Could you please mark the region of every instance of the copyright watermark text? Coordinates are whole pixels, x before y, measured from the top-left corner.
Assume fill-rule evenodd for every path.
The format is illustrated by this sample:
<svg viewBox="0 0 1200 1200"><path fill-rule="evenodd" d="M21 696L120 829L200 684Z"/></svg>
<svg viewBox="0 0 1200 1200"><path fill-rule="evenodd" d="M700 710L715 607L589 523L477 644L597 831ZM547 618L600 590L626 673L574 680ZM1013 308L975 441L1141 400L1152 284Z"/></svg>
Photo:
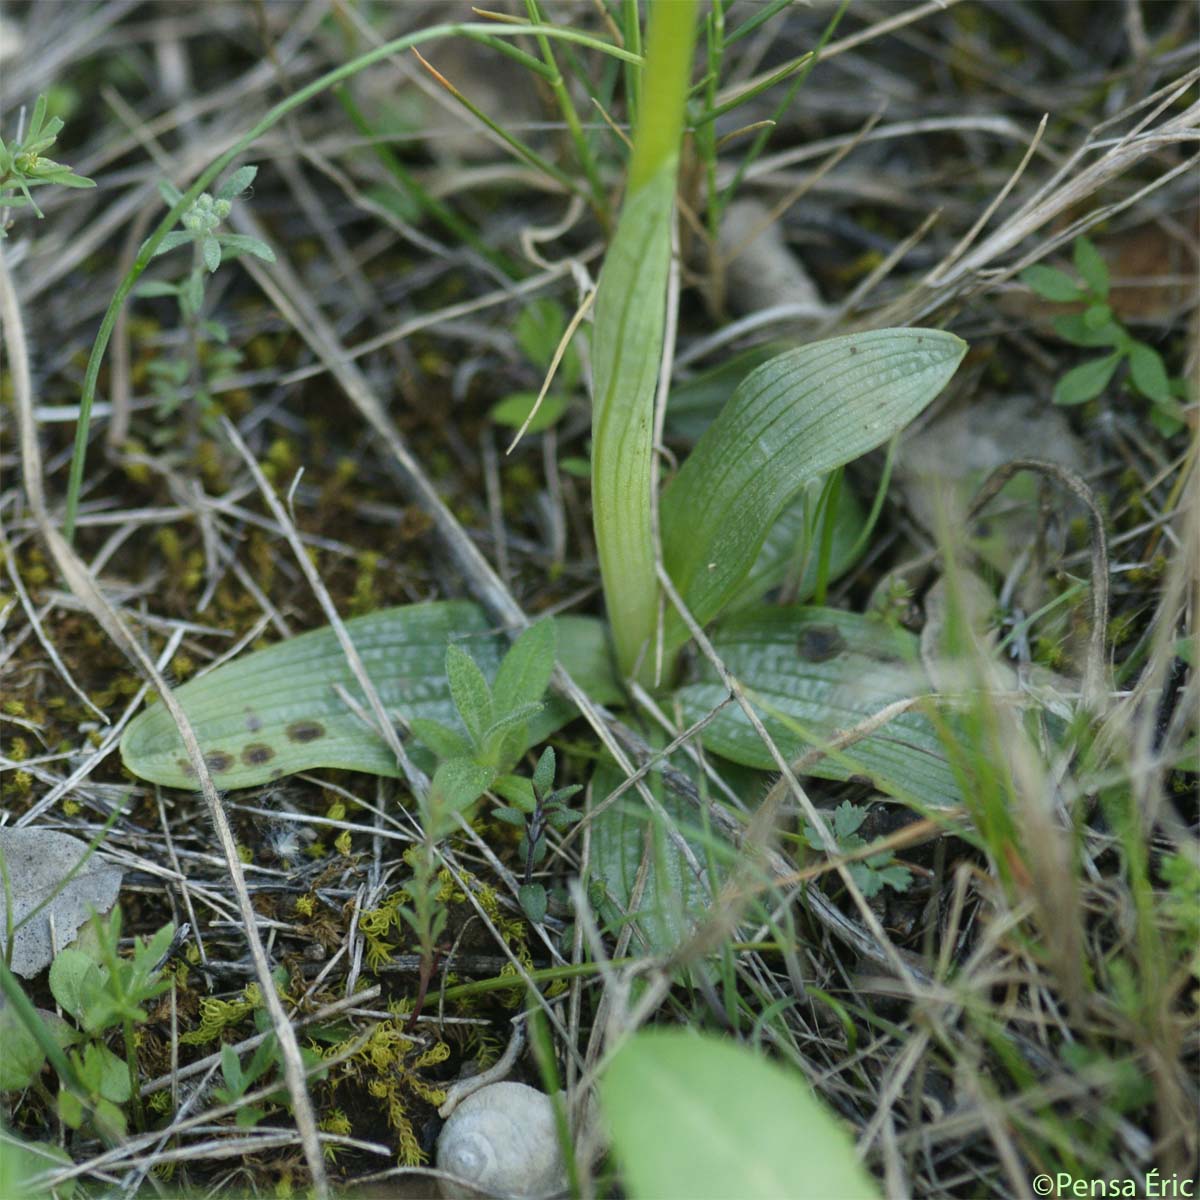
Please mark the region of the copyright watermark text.
<svg viewBox="0 0 1200 1200"><path fill-rule="evenodd" d="M1143 1178L1091 1179L1064 1172L1039 1174L1031 1180L1033 1193L1039 1197L1068 1198L1082 1198L1086 1200L1104 1200L1108 1198L1127 1197L1133 1200L1197 1200L1197 1182L1188 1176L1164 1175L1157 1170L1152 1170Z"/></svg>

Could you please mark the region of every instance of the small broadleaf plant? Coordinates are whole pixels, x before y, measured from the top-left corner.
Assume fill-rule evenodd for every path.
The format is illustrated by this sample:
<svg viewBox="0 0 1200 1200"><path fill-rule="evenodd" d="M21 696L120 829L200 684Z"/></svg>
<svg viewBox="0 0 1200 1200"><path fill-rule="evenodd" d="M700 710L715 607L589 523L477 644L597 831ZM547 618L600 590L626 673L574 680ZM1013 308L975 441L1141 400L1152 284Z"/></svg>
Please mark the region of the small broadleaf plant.
<svg viewBox="0 0 1200 1200"><path fill-rule="evenodd" d="M58 117L46 118L48 103L45 95L39 95L35 103L28 130L19 140L7 143L0 137L0 209L30 208L40 220L44 215L33 198L30 189L37 186L54 185L72 188L95 188L95 181L75 174L70 167L45 157L46 152L53 146L65 123ZM0 239L6 237L7 223L0 218Z"/></svg>
<svg viewBox="0 0 1200 1200"><path fill-rule="evenodd" d="M871 899L887 886L898 892L905 892L913 884L910 869L895 863L891 851L883 851L848 864L847 868L850 875L864 896ZM843 854L855 854L867 847L868 843L858 832L868 815L866 809L849 801L845 801L829 814L831 831ZM811 848L820 851L824 850L824 843L819 833L813 825L805 823L805 838Z"/></svg>
<svg viewBox="0 0 1200 1200"><path fill-rule="evenodd" d="M498 820L523 829L518 850L524 861L524 874L518 897L526 914L534 923L542 921L547 909L547 895L543 885L533 880L533 870L545 857L547 850L546 834L549 829L565 831L578 821L580 815L566 808L566 802L583 789L578 784L555 789L556 760L553 748L548 746L540 757L531 779L512 774L499 777L491 788L508 803L493 807L492 814Z"/></svg>
<svg viewBox="0 0 1200 1200"><path fill-rule="evenodd" d="M1069 370L1058 380L1053 393L1053 403L1065 406L1081 404L1102 395L1122 362L1129 364L1129 388L1151 402L1151 421L1167 437L1184 427L1179 399L1186 395L1186 383L1181 379L1171 380L1159 351L1131 335L1117 319L1110 303L1110 281L1108 265L1090 240L1080 235L1073 243L1073 261L1078 279L1063 271L1043 264L1030 265L1019 278L1041 298L1058 303L1083 303L1083 309L1054 317L1054 329L1063 340L1081 347L1107 351Z"/></svg>
<svg viewBox="0 0 1200 1200"><path fill-rule="evenodd" d="M554 626L551 621L539 621L526 629L505 654L491 686L474 658L456 642L447 647L445 667L450 694L462 726L461 730L434 719L414 717L409 724L414 735L440 760L431 783L429 806L431 816L439 828L450 815L470 807L497 779L512 770L527 745L528 722L542 710L542 701L555 665L556 641Z"/></svg>
<svg viewBox="0 0 1200 1200"><path fill-rule="evenodd" d="M143 1006L169 988L170 980L162 977L162 964L174 937L174 925L166 924L148 939L134 938L132 958L119 957L116 951L121 931L121 911L116 907L107 922L95 919L100 962L82 950L69 947L59 952L49 970L49 987L56 1001L77 1025L84 1039L83 1049L68 1052L77 1076L93 1099L93 1112L112 1128L124 1129L124 1116L118 1106L132 1101L137 1127L144 1127L138 1088L135 1027L149 1018ZM59 1093L59 1115L68 1126L78 1129L87 1114L82 1101L66 1087ZM106 1044L107 1035L118 1028L123 1032L125 1059L118 1058Z"/></svg>

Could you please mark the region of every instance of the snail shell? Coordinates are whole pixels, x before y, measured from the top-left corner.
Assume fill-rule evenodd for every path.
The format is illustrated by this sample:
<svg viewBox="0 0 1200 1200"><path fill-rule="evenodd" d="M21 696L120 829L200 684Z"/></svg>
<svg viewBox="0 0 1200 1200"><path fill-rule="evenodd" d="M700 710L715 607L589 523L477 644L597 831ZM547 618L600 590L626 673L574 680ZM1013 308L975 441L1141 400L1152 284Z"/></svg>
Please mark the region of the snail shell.
<svg viewBox="0 0 1200 1200"><path fill-rule="evenodd" d="M440 1185L446 1200L470 1200L493 1193L525 1200L544 1200L567 1189L566 1170L560 1151L553 1105L549 1095L517 1082L499 1082L485 1086L462 1101L448 1119L440 1135L437 1148L437 1167L463 1181L457 1185L441 1179ZM466 1184L474 1184L483 1190L477 1191Z"/></svg>

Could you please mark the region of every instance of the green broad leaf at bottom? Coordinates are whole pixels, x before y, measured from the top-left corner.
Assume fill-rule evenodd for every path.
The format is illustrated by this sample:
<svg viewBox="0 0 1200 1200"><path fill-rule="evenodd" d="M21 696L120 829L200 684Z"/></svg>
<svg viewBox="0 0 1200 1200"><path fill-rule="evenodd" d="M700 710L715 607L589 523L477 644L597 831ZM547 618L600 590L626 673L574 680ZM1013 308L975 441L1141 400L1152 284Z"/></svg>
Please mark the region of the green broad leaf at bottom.
<svg viewBox="0 0 1200 1200"><path fill-rule="evenodd" d="M177 688L175 694L192 723L218 788L257 787L298 771L334 767L393 777L401 773L383 738L338 695L341 687L364 715L370 711L333 630L327 626L243 656ZM448 601L388 608L344 623L387 712L401 722L416 717L438 721L463 735L445 674L446 647L453 641L468 651L489 679L494 679L509 640L490 626L482 610L469 602ZM124 765L137 776L171 787L196 788L196 779L171 716L160 703L140 714L128 727L120 743ZM556 617L558 660L592 698L607 705L622 698L613 674L604 629L598 621L582 617ZM552 698L527 726L528 745L537 745L574 715L571 704Z"/></svg>
<svg viewBox="0 0 1200 1200"><path fill-rule="evenodd" d="M9 1200L32 1200L46 1196L46 1189L32 1182L43 1173L59 1167L72 1165L72 1160L61 1148L45 1142L24 1142L4 1126L0 1124L0 1195ZM69 1200L75 1193L76 1180L71 1179L56 1189L56 1194L64 1200Z"/></svg>
<svg viewBox="0 0 1200 1200"><path fill-rule="evenodd" d="M601 1104L628 1194L634 1200L878 1200L879 1190L858 1161L850 1132L814 1094L803 1077L732 1042L711 1035L656 1029L640 1031L618 1050L600 1080Z"/></svg>
<svg viewBox="0 0 1200 1200"><path fill-rule="evenodd" d="M920 664L917 639L906 631L886 626L880 619L837 610L811 607L788 607L755 612L723 622L712 637L715 650L734 677L738 679L767 730L790 763L898 700L926 695L933 690ZM937 730L921 711L909 710L838 754L825 756L805 770L806 775L837 780L863 776L880 790L899 799L939 808L962 803L962 795ZM734 762L764 770L776 769L775 761L739 706L730 702L701 732L705 748ZM723 702L728 693L710 665L701 662L695 680L677 691L684 723L696 722Z"/></svg>

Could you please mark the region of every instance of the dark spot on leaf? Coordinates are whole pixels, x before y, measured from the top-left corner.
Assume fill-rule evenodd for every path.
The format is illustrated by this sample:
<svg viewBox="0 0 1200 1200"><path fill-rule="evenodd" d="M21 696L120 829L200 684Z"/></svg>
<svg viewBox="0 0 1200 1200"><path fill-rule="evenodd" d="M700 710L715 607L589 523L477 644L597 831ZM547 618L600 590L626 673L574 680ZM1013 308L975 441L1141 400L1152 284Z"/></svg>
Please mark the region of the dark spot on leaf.
<svg viewBox="0 0 1200 1200"><path fill-rule="evenodd" d="M241 753L241 759L247 766L252 766L264 764L274 757L275 753L273 748L263 743L253 743L245 747Z"/></svg>
<svg viewBox="0 0 1200 1200"><path fill-rule="evenodd" d="M290 723L286 729L286 735L292 742L306 743L325 736L326 731L324 726L318 722L310 720L301 720Z"/></svg>
<svg viewBox="0 0 1200 1200"><path fill-rule="evenodd" d="M850 346L849 351L850 355L857 355L859 349L855 346Z"/></svg>
<svg viewBox="0 0 1200 1200"><path fill-rule="evenodd" d="M210 771L217 773L229 770L234 764L233 756L223 751L211 751L205 755L205 762Z"/></svg>
<svg viewBox="0 0 1200 1200"><path fill-rule="evenodd" d="M276 780L282 777L284 773L282 769L276 768L271 771L269 779Z"/></svg>
<svg viewBox="0 0 1200 1200"><path fill-rule="evenodd" d="M191 776L195 776L196 772L194 767L188 759L180 757L176 761L178 766L185 775Z"/></svg>
<svg viewBox="0 0 1200 1200"><path fill-rule="evenodd" d="M245 723L247 730L251 732L256 732L262 728L262 720L254 713L247 708Z"/></svg>
<svg viewBox="0 0 1200 1200"><path fill-rule="evenodd" d="M834 625L821 625L808 628L800 636L797 647L800 657L809 662L818 663L826 661L836 656L846 648L845 639Z"/></svg>

